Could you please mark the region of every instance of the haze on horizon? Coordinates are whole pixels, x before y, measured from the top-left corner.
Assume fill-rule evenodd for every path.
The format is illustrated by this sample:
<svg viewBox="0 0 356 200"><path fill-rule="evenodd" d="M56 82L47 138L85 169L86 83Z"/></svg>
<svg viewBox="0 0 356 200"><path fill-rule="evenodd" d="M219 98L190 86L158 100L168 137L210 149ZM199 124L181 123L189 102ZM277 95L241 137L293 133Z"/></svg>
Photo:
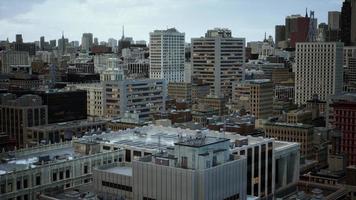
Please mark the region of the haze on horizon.
<svg viewBox="0 0 356 200"><path fill-rule="evenodd" d="M70 40L80 40L83 32L90 32L101 41L105 41L109 38L119 39L122 34L122 26L125 25L125 36L133 37L134 40L148 40L148 35L152 30L170 27L175 27L181 32L186 32L186 41L190 42L190 38L203 36L207 29L217 27L230 28L235 37L244 37L249 41L262 40L265 32L274 37L274 27L278 24L284 24L285 17L292 14L305 14L305 9L314 10L318 23L327 21L328 11L340 11L343 0L252 0L248 1L243 0L135 0L41 0L0 0L0 40L7 40L14 41L16 33L22 33L25 42L39 40L40 36L45 36L46 40L61 38L62 30Z"/></svg>

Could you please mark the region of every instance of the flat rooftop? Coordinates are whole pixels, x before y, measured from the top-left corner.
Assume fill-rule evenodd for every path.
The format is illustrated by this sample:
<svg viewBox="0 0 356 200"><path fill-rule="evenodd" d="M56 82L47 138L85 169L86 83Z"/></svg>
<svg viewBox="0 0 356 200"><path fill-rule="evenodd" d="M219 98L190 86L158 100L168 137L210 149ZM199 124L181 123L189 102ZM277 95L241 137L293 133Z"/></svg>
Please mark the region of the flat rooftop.
<svg viewBox="0 0 356 200"><path fill-rule="evenodd" d="M71 160L76 157L75 152L74 154L74 149L72 146L64 145L61 147L50 149L45 149L42 151L36 152L30 153L32 152L16 155L11 152L4 156L4 153L1 157L3 163L0 163L0 175L2 174L9 173L15 171L24 170L32 168L36 168L37 166L41 166L39 158L49 156L49 160L55 162L63 162L69 160Z"/></svg>
<svg viewBox="0 0 356 200"><path fill-rule="evenodd" d="M248 139L248 144L251 145L263 142L273 140L267 138L247 136L243 136L238 134L208 130L195 130L178 128L150 125L148 126L138 127L131 129L123 130L107 133L103 133L99 135L94 134L90 136L84 136L79 140L98 140L102 143L118 145L124 147L129 147L150 150L156 150L160 148L166 149L166 148L174 146L174 144L183 141L179 138L183 138L187 139L192 138L196 138L198 134L206 137L207 139L205 143L209 144L213 142L220 142L226 140L230 140L231 142L235 142L235 140Z"/></svg>
<svg viewBox="0 0 356 200"><path fill-rule="evenodd" d="M53 130L64 129L68 129L80 127L86 126L97 125L106 123L106 121L102 120L95 121L85 120L76 120L74 121L64 122L60 123L56 123L45 125L37 126L28 128L29 130L36 131L42 131L47 130L45 131Z"/></svg>
<svg viewBox="0 0 356 200"><path fill-rule="evenodd" d="M230 140L225 138L209 137L204 137L200 138L188 138L187 140L183 141L181 141L174 143L176 145L192 147L197 148L210 145L216 144L218 143L230 141Z"/></svg>

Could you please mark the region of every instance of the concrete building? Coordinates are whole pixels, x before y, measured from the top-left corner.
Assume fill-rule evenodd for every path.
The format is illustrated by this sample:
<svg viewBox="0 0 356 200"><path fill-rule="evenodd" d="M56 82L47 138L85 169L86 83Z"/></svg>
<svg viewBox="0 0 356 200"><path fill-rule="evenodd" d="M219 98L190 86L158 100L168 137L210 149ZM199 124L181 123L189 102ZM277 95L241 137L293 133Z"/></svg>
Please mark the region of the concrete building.
<svg viewBox="0 0 356 200"><path fill-rule="evenodd" d="M201 98L205 97L209 94L210 86L209 84L195 84L193 83L191 87L192 93L191 91L192 103L197 103L200 97Z"/></svg>
<svg viewBox="0 0 356 200"><path fill-rule="evenodd" d="M24 95L16 99L16 95L7 93L0 96L0 131L6 133L12 139L16 139L16 147L24 147L27 143L27 139L26 128L34 126L43 125L48 124L48 115L47 106L43 104L41 97L36 95Z"/></svg>
<svg viewBox="0 0 356 200"><path fill-rule="evenodd" d="M93 34L91 33L83 33L82 38L81 45L81 49L87 52L89 52L93 46Z"/></svg>
<svg viewBox="0 0 356 200"><path fill-rule="evenodd" d="M296 48L295 81L295 104L302 105L306 103L306 101L312 99L313 95L317 94L321 100L326 100L328 96L342 92L343 78L343 43L298 43Z"/></svg>
<svg viewBox="0 0 356 200"><path fill-rule="evenodd" d="M328 14L328 28L331 30L339 30L340 28L340 22L341 12L337 11L329 11Z"/></svg>
<svg viewBox="0 0 356 200"><path fill-rule="evenodd" d="M84 90L86 91L87 99L86 98L87 104L87 116L90 117L104 117L105 113L105 96L103 84L98 83L95 83L91 84L68 84L67 87L74 88L75 88L79 90Z"/></svg>
<svg viewBox="0 0 356 200"><path fill-rule="evenodd" d="M169 82L184 82L184 73L185 51L184 45L185 43L185 33L178 32L175 28L164 30L156 30L150 33L150 46L149 50L150 60L150 79L163 79Z"/></svg>
<svg viewBox="0 0 356 200"><path fill-rule="evenodd" d="M286 32L285 27L286 29L285 25L276 25L275 28L275 45L277 48L281 48L283 46L278 43L283 42L286 40Z"/></svg>
<svg viewBox="0 0 356 200"><path fill-rule="evenodd" d="M265 119L272 115L273 107L273 99L274 95L273 90L273 83L268 79L257 79L255 80L246 80L242 82L238 82L234 83L233 90L233 103L238 110L243 109L253 115L258 119Z"/></svg>
<svg viewBox="0 0 356 200"><path fill-rule="evenodd" d="M271 114L273 109L273 84L267 79L261 79L259 80L251 80L247 81L250 88L250 113L256 117L258 119L264 119L268 118Z"/></svg>
<svg viewBox="0 0 356 200"><path fill-rule="evenodd" d="M85 142L68 142L23 149L10 152L2 152L0 157L7 161L0 163L0 199L17 199L30 200L41 199L40 195L47 191L60 191L88 184L92 182L92 171L95 167L116 162L123 160L123 151L118 149L109 151L103 150L98 142ZM64 198L69 200L69 197Z"/></svg>
<svg viewBox="0 0 356 200"><path fill-rule="evenodd" d="M351 4L351 33L350 31L351 35L351 43L352 45L356 45L356 0L350 0Z"/></svg>
<svg viewBox="0 0 356 200"><path fill-rule="evenodd" d="M35 146L39 144L49 144L58 143L71 140L76 137L81 137L86 134L95 132L100 131L105 131L106 127L106 121L100 120L93 121L87 120L78 120L74 121L64 122L30 127L26 129L27 141L25 142L31 146Z"/></svg>
<svg viewBox="0 0 356 200"><path fill-rule="evenodd" d="M165 80L159 79L160 80L152 79L142 79L140 80L133 80L111 81L104 83L105 99L106 100L105 115L107 117L114 117L123 116L125 112L135 112L139 114L141 118L145 119L149 119L153 113L159 113L165 111L165 102L167 94L167 85Z"/></svg>
<svg viewBox="0 0 356 200"><path fill-rule="evenodd" d="M230 170L219 167L228 166L237 160L231 161L215 166L214 163L224 163L223 155L227 155L226 151L209 151L209 154L195 156L195 161L190 157L196 154L187 154L195 143L194 141L201 141L195 138L205 137L207 141L216 141L216 145L222 149L226 149L236 158L242 158L246 157L247 161L246 175L248 179L244 183L247 194L253 198L272 198L280 191L287 190L293 188L297 183L299 175L299 145L295 143L282 142L271 139L247 136L247 137L226 132L224 133L216 131L200 131L159 126L146 126L129 130L130 129L116 133L111 133L94 136L107 141L103 147L108 150L121 147L125 149L125 162L133 162L131 166L126 164L121 167L119 165L111 166L99 169L100 173L98 176L94 175L94 183L103 185L94 185L98 189L109 196L113 193L118 194L132 195L133 199L143 199L142 194L152 199L155 194L157 199L170 199L167 195L182 190L176 195L187 195L196 190L196 187L181 187L182 181L195 181L196 179L187 178L193 177L194 171L202 168L213 167L204 170L214 169L211 174L220 172L220 170L226 171ZM175 190L169 189L170 181L174 181L175 174L182 174L181 178L177 179ZM225 180L231 180L227 177L220 180L210 179L214 182L225 184ZM240 177L231 183L235 185L235 189L239 188ZM162 156L176 153L180 153L176 160L173 156ZM140 178L148 180L156 180L149 185ZM241 169L237 166L233 167L231 166L237 174ZM132 193L130 194L124 188L132 187ZM177 199L191 198L187 196L176 196ZM189 142L188 145L181 145L182 141ZM166 179L160 179L162 173L165 174ZM195 199L215 199L217 198L205 198L192 198ZM218 177L225 177L224 172ZM154 187L155 189L147 190L148 187ZM188 177L183 175L187 173L191 174ZM200 162L205 158L208 162ZM114 187L110 187L110 183L114 183ZM200 194L206 190L198 190ZM212 184L209 179L204 181ZM224 139L229 139L226 145ZM121 178L113 174L112 173L118 174ZM203 183L197 182L198 186ZM229 148L223 147L225 145L229 146ZM104 184L102 181L110 182ZM128 187L118 186L120 184ZM200 143L201 146L207 143ZM195 149L200 149L198 145ZM157 148L161 150L157 153ZM216 159L212 156L216 154ZM275 184L277 179L278 186ZM153 164L152 161L158 161ZM210 195L216 195L211 192ZM152 171L153 168L158 170ZM211 191L215 191L212 187ZM86 139L93 138L93 136ZM213 188L219 188L219 186Z"/></svg>
<svg viewBox="0 0 356 200"><path fill-rule="evenodd" d="M188 139L174 143L173 149L168 152L159 153L133 162L133 193L134 199L173 199L173 198L185 200L202 199L247 199L246 188L247 176L245 172L247 167L247 162L246 158L237 156L233 157L230 151L230 140L225 138L207 137L203 136L199 138Z"/></svg>
<svg viewBox="0 0 356 200"><path fill-rule="evenodd" d="M328 117L329 121L329 125L331 128L335 128L341 131L341 152L345 154L347 158L347 165L356 165L356 138L355 134L356 128L356 95L353 93L347 93L345 94L332 96L330 99L328 109L329 115Z"/></svg>
<svg viewBox="0 0 356 200"><path fill-rule="evenodd" d="M191 83L177 82L175 83L169 83L168 86L168 95L169 97L178 101L192 102L192 85Z"/></svg>
<svg viewBox="0 0 356 200"><path fill-rule="evenodd" d="M245 57L245 38L236 38L231 36L231 31L227 29L221 29L217 28L212 30L208 30L205 37L197 38L192 38L191 43L192 47L191 54L191 59L193 71L193 76L202 82L210 85L210 94L217 96L223 96L227 98L232 98L232 82L243 80Z"/></svg>
<svg viewBox="0 0 356 200"><path fill-rule="evenodd" d="M310 110L293 110L287 113L287 123L297 124L301 123L302 124L309 124L311 123L313 118L312 111Z"/></svg>
<svg viewBox="0 0 356 200"><path fill-rule="evenodd" d="M289 142L297 142L301 144L300 147L300 151L302 156L307 159L310 159L314 157L313 142L313 135L314 133L313 128L315 127L308 125L297 124L285 123L268 123L264 125L264 129L266 134L266 137L274 138L278 140Z"/></svg>
<svg viewBox="0 0 356 200"><path fill-rule="evenodd" d="M4 51L0 52L0 66L1 68L0 72L4 74L9 74L10 72L10 66L13 65L30 65L29 54L28 52L20 51L14 51L10 50L8 51Z"/></svg>
<svg viewBox="0 0 356 200"><path fill-rule="evenodd" d="M218 112L217 114L221 116L227 114L228 110L226 106L227 100L227 99L222 97L212 96L208 95L208 96L201 98L198 100L198 104L205 105L212 108Z"/></svg>

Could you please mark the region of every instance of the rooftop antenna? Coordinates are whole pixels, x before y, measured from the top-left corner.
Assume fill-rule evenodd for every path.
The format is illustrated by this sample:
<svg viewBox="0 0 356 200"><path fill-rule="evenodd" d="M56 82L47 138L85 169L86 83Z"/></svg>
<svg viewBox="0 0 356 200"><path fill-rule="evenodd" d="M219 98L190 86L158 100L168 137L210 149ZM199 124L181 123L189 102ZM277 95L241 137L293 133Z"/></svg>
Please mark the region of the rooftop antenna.
<svg viewBox="0 0 356 200"><path fill-rule="evenodd" d="M308 18L308 8L306 8L306 12L305 17Z"/></svg>

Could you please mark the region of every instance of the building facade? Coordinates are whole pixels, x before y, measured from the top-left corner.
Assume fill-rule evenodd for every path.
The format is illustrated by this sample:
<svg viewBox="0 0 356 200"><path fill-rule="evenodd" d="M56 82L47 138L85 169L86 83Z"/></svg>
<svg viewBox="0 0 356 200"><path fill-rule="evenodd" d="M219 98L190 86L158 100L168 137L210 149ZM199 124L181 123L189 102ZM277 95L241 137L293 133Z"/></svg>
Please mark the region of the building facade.
<svg viewBox="0 0 356 200"><path fill-rule="evenodd" d="M184 45L185 43L185 33L178 32L175 28L164 30L156 30L150 33L150 46L149 50L150 58L150 79L163 79L169 82L184 82L184 73L185 51Z"/></svg>
<svg viewBox="0 0 356 200"><path fill-rule="evenodd" d="M16 147L24 147L27 143L27 139L26 128L40 125L44 125L48 123L48 111L47 106L43 104L41 97L34 95L24 95L16 99L16 95L10 94L2 94L0 104L0 131L4 132L9 135L10 138L16 140Z"/></svg>
<svg viewBox="0 0 356 200"><path fill-rule="evenodd" d="M210 94L218 96L224 96L227 98L232 98L232 83L236 81L241 81L243 78L243 69L245 61L245 38L236 38L231 36L231 31L227 29L217 29L208 30L205 37L197 38L192 38L191 42L192 46L191 55L191 59L194 77L202 82L210 85Z"/></svg>
<svg viewBox="0 0 356 200"><path fill-rule="evenodd" d="M295 81L295 104L301 105L305 104L308 100L312 99L313 95L317 94L321 100L326 100L328 96L342 92L343 78L343 43L298 43L296 48Z"/></svg>
<svg viewBox="0 0 356 200"><path fill-rule="evenodd" d="M110 117L114 117L123 116L125 112L135 112L139 114L141 119L149 119L153 113L159 113L165 111L165 102L167 94L167 85L165 80L159 79L142 79L140 80L132 80L112 81L104 83L105 99L106 101L105 116Z"/></svg>

